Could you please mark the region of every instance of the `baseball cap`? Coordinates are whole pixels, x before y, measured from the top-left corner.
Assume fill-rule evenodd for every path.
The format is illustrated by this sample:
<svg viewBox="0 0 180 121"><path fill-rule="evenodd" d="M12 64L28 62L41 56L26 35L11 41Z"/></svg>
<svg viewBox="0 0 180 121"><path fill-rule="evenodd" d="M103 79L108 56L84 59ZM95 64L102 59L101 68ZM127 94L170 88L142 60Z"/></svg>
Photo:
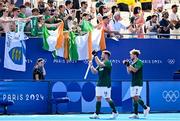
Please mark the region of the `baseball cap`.
<svg viewBox="0 0 180 121"><path fill-rule="evenodd" d="M175 7L180 7L178 5L174 4L174 6L173 4L171 8L173 9Z"/></svg>

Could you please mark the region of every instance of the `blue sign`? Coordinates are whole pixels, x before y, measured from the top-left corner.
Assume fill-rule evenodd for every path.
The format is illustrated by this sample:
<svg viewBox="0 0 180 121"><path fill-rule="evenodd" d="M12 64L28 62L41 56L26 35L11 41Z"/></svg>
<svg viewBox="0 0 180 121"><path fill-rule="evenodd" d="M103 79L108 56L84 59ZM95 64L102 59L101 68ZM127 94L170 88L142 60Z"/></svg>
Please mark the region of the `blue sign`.
<svg viewBox="0 0 180 121"><path fill-rule="evenodd" d="M44 113L48 112L48 90L51 90L53 97L61 97L68 96L70 99L70 103L66 104L58 105L60 111L71 112L93 112L95 109L95 81L98 77L90 73L89 73L86 81L82 81L88 65L88 61L67 61L62 58L54 59L51 52L46 51L42 49L42 38L31 38L28 40L26 40L26 60L27 67L26 72L20 72L8 70L3 67L4 57L4 38L0 38L0 79L5 80L3 79L23 80L28 83L18 82L4 82L0 83L0 92L2 99L12 99L15 101L15 105L9 108L11 112L22 113ZM170 40L148 39L122 39L119 41L115 41L110 39L106 39L107 49L111 51L112 55L111 57L112 67L112 97L114 100L115 104L120 112L128 111L128 112L132 110L132 102L129 96L128 90L129 86L129 82L121 82L123 81L131 79L131 75L128 75L125 67L122 63L123 60L129 58L129 51L135 48L141 50L140 58L144 63L144 81L150 81L150 85L144 85L144 91L142 91L142 96L145 101L146 93L146 86L150 88L150 104L152 111L179 110L177 105L179 105L179 83L174 81L174 83L170 82L164 82L163 79L172 79L174 72L180 69L180 53L176 51L180 49L180 40ZM46 79L47 80L51 81L53 85L52 90L47 82L39 82L37 83L25 81L26 80L32 79L32 75L34 64L35 66L36 60L41 57L45 59L46 62L45 66L47 74ZM102 111L110 111L109 105L103 99L102 107ZM161 81L163 82L152 82L155 80ZM100 51L98 54L100 55Z"/></svg>
<svg viewBox="0 0 180 121"><path fill-rule="evenodd" d="M129 51L135 48L141 50L140 58L144 63L144 80L159 79L172 79L175 71L179 69L180 65L180 53L176 51L180 48L180 40L170 40L148 39L123 39L119 41L116 41L109 39L106 40L107 45L107 49L111 51L112 55L111 57L111 61L113 65L112 72L112 80L130 79L132 77L126 73L126 69L122 63L122 60L129 58ZM27 71L23 73L9 70L3 68L4 54L4 38L0 38L0 74L0 79L32 79L32 71L37 59L40 57L44 58L46 61L45 67L47 72L46 80L56 80L60 79L71 80L77 79L78 80L82 80L88 65L86 61L79 61L81 62L73 61L67 61L61 58L54 59L51 52L46 51L42 49L42 38L31 38L26 41L27 51L26 55L27 61ZM87 78L91 80L96 80L98 76L95 76L89 73Z"/></svg>
<svg viewBox="0 0 180 121"><path fill-rule="evenodd" d="M150 101L151 110L154 111L161 111L165 112L170 111L178 111L180 110L179 105L180 107L180 82L165 81L163 82L150 82L150 91L149 95Z"/></svg>
<svg viewBox="0 0 180 121"><path fill-rule="evenodd" d="M6 100L13 101L15 105L9 106L8 111L10 113L29 114L46 113L50 113L49 101L50 99L49 82L45 81L41 82L30 82L24 81L16 82L10 81L12 82L0 82L0 99L4 101L8 101Z"/></svg>
<svg viewBox="0 0 180 121"><path fill-rule="evenodd" d="M95 110L96 101L95 90L96 84L95 82L85 81L84 82L80 81L58 81L54 83L52 87L52 94L53 98L60 97L64 97L68 96L70 100L70 102L66 104L61 104L57 106L59 107L58 110L60 112L87 112L85 113L94 112ZM112 82L112 91L111 95L118 110L119 108L119 112L122 112L121 107L122 107L121 88L121 82ZM111 112L111 110L108 103L107 103L104 98L102 101L102 107L101 111L104 112Z"/></svg>

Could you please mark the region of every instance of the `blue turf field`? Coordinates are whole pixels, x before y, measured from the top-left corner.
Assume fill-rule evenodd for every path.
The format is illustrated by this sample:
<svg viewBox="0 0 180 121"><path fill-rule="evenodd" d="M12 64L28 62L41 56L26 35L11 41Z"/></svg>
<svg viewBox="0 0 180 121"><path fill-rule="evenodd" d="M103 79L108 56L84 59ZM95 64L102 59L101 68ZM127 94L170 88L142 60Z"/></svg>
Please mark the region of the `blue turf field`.
<svg viewBox="0 0 180 121"><path fill-rule="evenodd" d="M116 121L111 119L110 118L110 114L103 114L99 116L101 116L100 119L89 119L90 114L69 114L65 115L10 115L6 116L4 115L0 116L0 121L103 121L101 120ZM143 117L143 115L140 115L140 119L130 119L128 118L129 114L119 114L118 118L115 120L126 121L137 121L141 120L148 121L180 121L180 113L157 113L155 114L151 114L146 118Z"/></svg>

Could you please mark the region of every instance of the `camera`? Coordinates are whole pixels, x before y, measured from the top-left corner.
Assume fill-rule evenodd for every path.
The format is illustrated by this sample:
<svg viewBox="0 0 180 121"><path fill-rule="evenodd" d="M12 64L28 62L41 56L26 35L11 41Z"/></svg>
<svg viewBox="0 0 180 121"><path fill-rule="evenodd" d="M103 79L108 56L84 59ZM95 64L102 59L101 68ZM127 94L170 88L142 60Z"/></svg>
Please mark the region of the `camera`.
<svg viewBox="0 0 180 121"><path fill-rule="evenodd" d="M178 22L175 26L176 29L179 29L180 27L180 22Z"/></svg>

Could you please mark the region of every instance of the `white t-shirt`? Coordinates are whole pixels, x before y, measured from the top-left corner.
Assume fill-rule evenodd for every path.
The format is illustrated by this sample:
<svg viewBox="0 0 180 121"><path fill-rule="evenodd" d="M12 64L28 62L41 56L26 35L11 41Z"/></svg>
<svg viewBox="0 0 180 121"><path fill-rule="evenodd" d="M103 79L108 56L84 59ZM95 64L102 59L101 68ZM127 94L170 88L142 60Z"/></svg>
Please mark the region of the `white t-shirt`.
<svg viewBox="0 0 180 121"><path fill-rule="evenodd" d="M26 7L26 11L25 14L27 17L32 16L32 9L30 7Z"/></svg>
<svg viewBox="0 0 180 121"><path fill-rule="evenodd" d="M171 13L169 17L171 22L173 20L179 21L179 17L178 14L174 13Z"/></svg>
<svg viewBox="0 0 180 121"><path fill-rule="evenodd" d="M172 20L179 21L180 20L178 14L172 12L169 17L169 20L172 21ZM171 34L179 34L180 32L180 27L179 29L173 28L175 29L171 30ZM180 38L180 36L177 37ZM172 37L173 37L173 36L172 35Z"/></svg>
<svg viewBox="0 0 180 121"><path fill-rule="evenodd" d="M146 22L145 25L147 29L147 34L150 33L156 33L157 32L157 28L154 27L158 25L157 23L154 23L150 20Z"/></svg>

